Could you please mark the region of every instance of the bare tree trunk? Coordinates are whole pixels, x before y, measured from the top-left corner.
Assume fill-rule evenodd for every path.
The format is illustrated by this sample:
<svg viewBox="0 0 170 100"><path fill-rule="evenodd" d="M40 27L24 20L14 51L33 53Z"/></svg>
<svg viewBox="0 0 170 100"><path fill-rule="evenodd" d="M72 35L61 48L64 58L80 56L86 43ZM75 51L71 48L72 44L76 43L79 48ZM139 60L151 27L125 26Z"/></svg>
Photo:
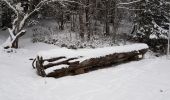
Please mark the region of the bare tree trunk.
<svg viewBox="0 0 170 100"><path fill-rule="evenodd" d="M18 48L19 39L16 39L15 43L14 41L11 47L12 48Z"/></svg>
<svg viewBox="0 0 170 100"><path fill-rule="evenodd" d="M106 19L105 26L105 33L106 31L105 35L108 35L106 36L110 35L110 31L108 19ZM106 16L106 18L107 18L107 17Z"/></svg>
<svg viewBox="0 0 170 100"><path fill-rule="evenodd" d="M86 7L85 11L86 15L86 23L87 35L87 39L90 40L91 31L90 28L90 0L86 0Z"/></svg>
<svg viewBox="0 0 170 100"><path fill-rule="evenodd" d="M116 36L117 38L117 33L121 19L120 14L118 14L118 9L116 5L115 7L114 11L115 9L114 15L115 13L114 18L113 29L113 33L112 37L113 39L113 43L116 43L116 38L117 40ZM118 2L114 3L117 4L117 3Z"/></svg>
<svg viewBox="0 0 170 100"><path fill-rule="evenodd" d="M75 32L75 25L76 19L75 21L75 16L76 15L72 14L72 16L71 20L72 18L71 23L71 31Z"/></svg>
<svg viewBox="0 0 170 100"><path fill-rule="evenodd" d="M64 12L62 8L61 9L61 17L59 27L60 30L64 30Z"/></svg>
<svg viewBox="0 0 170 100"><path fill-rule="evenodd" d="M105 35L108 35L106 36L110 35L110 30L109 23L109 19L108 14L109 16L109 11L110 7L109 9L109 3L108 5L109 1L105 1Z"/></svg>
<svg viewBox="0 0 170 100"><path fill-rule="evenodd" d="M81 6L79 6L79 21L80 27L79 25L80 36L82 40L84 40L85 30L84 17L83 19L84 12L84 8Z"/></svg>

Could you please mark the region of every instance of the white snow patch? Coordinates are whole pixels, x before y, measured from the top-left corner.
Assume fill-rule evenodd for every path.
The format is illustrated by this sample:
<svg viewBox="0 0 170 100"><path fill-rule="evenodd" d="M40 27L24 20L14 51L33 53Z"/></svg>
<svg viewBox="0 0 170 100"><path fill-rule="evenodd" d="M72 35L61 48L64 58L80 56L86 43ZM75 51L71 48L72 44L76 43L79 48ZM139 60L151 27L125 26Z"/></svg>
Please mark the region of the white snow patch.
<svg viewBox="0 0 170 100"><path fill-rule="evenodd" d="M138 58L142 58L144 56L142 55L138 55Z"/></svg>
<svg viewBox="0 0 170 100"><path fill-rule="evenodd" d="M60 59L56 61L53 61L53 63L56 63L61 62L67 60L66 58L62 58L64 59ZM47 65L51 62L46 61L44 61L43 65Z"/></svg>
<svg viewBox="0 0 170 100"><path fill-rule="evenodd" d="M45 69L45 73L47 74L51 73L56 70L64 68L68 68L69 66L70 65L61 64L63 65L59 65L55 66Z"/></svg>
<svg viewBox="0 0 170 100"><path fill-rule="evenodd" d="M110 54L124 52L128 52L135 51L148 48L148 45L140 43L138 43L134 44L121 46L107 47L103 48L89 49L81 49L75 50L64 48L60 48L54 49L47 51L42 51L38 53L38 56L42 56L44 59L48 59L54 57L58 57L65 56L66 58L70 58L83 56L84 57L79 59L80 62L85 60L86 59L91 58L95 58L105 56Z"/></svg>
<svg viewBox="0 0 170 100"><path fill-rule="evenodd" d="M23 8L21 3L19 3L15 6L17 7L15 8L21 12L25 9Z"/></svg>
<svg viewBox="0 0 170 100"><path fill-rule="evenodd" d="M154 34L152 34L148 37L151 39L157 39L158 37Z"/></svg>

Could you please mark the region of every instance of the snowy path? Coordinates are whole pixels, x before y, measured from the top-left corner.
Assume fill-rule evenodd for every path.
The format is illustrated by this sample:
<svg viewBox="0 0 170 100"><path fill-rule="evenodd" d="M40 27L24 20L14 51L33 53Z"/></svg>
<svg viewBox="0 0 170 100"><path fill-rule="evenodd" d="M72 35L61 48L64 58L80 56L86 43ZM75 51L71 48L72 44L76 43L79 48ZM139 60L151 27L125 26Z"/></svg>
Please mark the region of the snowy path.
<svg viewBox="0 0 170 100"><path fill-rule="evenodd" d="M3 53L5 52L1 47L0 52L0 100L170 100L170 60L166 60L164 57L160 58L152 58L146 57L144 60L131 62L129 63L119 65L115 67L100 70L76 76L69 76L57 79L51 78L42 78L36 75L34 70L32 69L31 64L32 61L27 60L31 57L34 57L36 53L40 50L47 50L55 47L40 43L33 44L30 43L29 46L22 45L22 49L20 49L13 53ZM29 43L29 39L25 42ZM0 44L2 43L1 39Z"/></svg>

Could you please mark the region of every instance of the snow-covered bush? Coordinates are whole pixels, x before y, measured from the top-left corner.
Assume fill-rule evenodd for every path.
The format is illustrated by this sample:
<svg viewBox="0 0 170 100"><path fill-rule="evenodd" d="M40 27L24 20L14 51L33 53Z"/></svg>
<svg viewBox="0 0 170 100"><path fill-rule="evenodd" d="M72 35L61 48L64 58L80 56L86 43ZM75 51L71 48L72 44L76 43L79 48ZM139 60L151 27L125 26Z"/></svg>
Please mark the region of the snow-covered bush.
<svg viewBox="0 0 170 100"><path fill-rule="evenodd" d="M31 19L33 20L28 21L27 26L30 27L34 26L40 23L39 22L38 20Z"/></svg>
<svg viewBox="0 0 170 100"><path fill-rule="evenodd" d="M167 54L166 53L167 48L166 50L168 41L166 38L148 38L144 36L140 35L137 36L129 35L128 38L130 41L144 43L148 44L148 45L151 51L152 50L154 52L163 54Z"/></svg>
<svg viewBox="0 0 170 100"><path fill-rule="evenodd" d="M31 40L35 43L36 42L43 42L49 44L53 44L57 46L71 48L71 49L84 48L91 48L102 47L116 45L118 44L113 44L112 37L108 37L101 35L97 35L97 34L92 36L90 40L85 39L83 42L79 36L79 34L75 32L71 32L68 30L61 31L57 30L56 30L55 26L51 27L41 26L37 26L32 29L33 35L33 39Z"/></svg>
<svg viewBox="0 0 170 100"><path fill-rule="evenodd" d="M135 20L136 28L136 32L134 32L133 36L134 40L141 42L147 43L153 51L158 52L165 53L165 49L167 45L167 41L168 27L169 26L168 23L169 23L167 13L168 15L168 11L166 7L170 7L169 6L164 0L141 0L138 5L136 2L136 9L141 9L138 11L136 11L136 16Z"/></svg>

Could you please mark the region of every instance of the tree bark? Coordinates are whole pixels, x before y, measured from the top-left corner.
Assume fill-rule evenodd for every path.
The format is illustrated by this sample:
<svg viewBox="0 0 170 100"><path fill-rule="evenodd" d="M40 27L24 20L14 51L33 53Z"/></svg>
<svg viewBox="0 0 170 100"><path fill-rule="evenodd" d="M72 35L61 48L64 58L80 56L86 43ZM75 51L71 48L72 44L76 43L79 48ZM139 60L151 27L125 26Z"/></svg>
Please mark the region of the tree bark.
<svg viewBox="0 0 170 100"><path fill-rule="evenodd" d="M90 0L86 0L86 6L85 10L86 18L86 25L87 35L87 39L90 40L91 31L90 28Z"/></svg>
<svg viewBox="0 0 170 100"><path fill-rule="evenodd" d="M17 49L18 48L19 40L20 39L16 39L14 43L13 41L11 48L13 48Z"/></svg>
<svg viewBox="0 0 170 100"><path fill-rule="evenodd" d="M84 18L83 19L84 15L84 8L81 6L79 6L79 22L80 26L79 24L80 29L79 27L80 35L81 39L84 40L85 31L85 27Z"/></svg>
<svg viewBox="0 0 170 100"><path fill-rule="evenodd" d="M110 31L109 20L109 16L108 18L109 14L109 10L110 8L109 7L109 3L108 5L109 1L105 1L105 35L108 35L106 36L110 35Z"/></svg>

